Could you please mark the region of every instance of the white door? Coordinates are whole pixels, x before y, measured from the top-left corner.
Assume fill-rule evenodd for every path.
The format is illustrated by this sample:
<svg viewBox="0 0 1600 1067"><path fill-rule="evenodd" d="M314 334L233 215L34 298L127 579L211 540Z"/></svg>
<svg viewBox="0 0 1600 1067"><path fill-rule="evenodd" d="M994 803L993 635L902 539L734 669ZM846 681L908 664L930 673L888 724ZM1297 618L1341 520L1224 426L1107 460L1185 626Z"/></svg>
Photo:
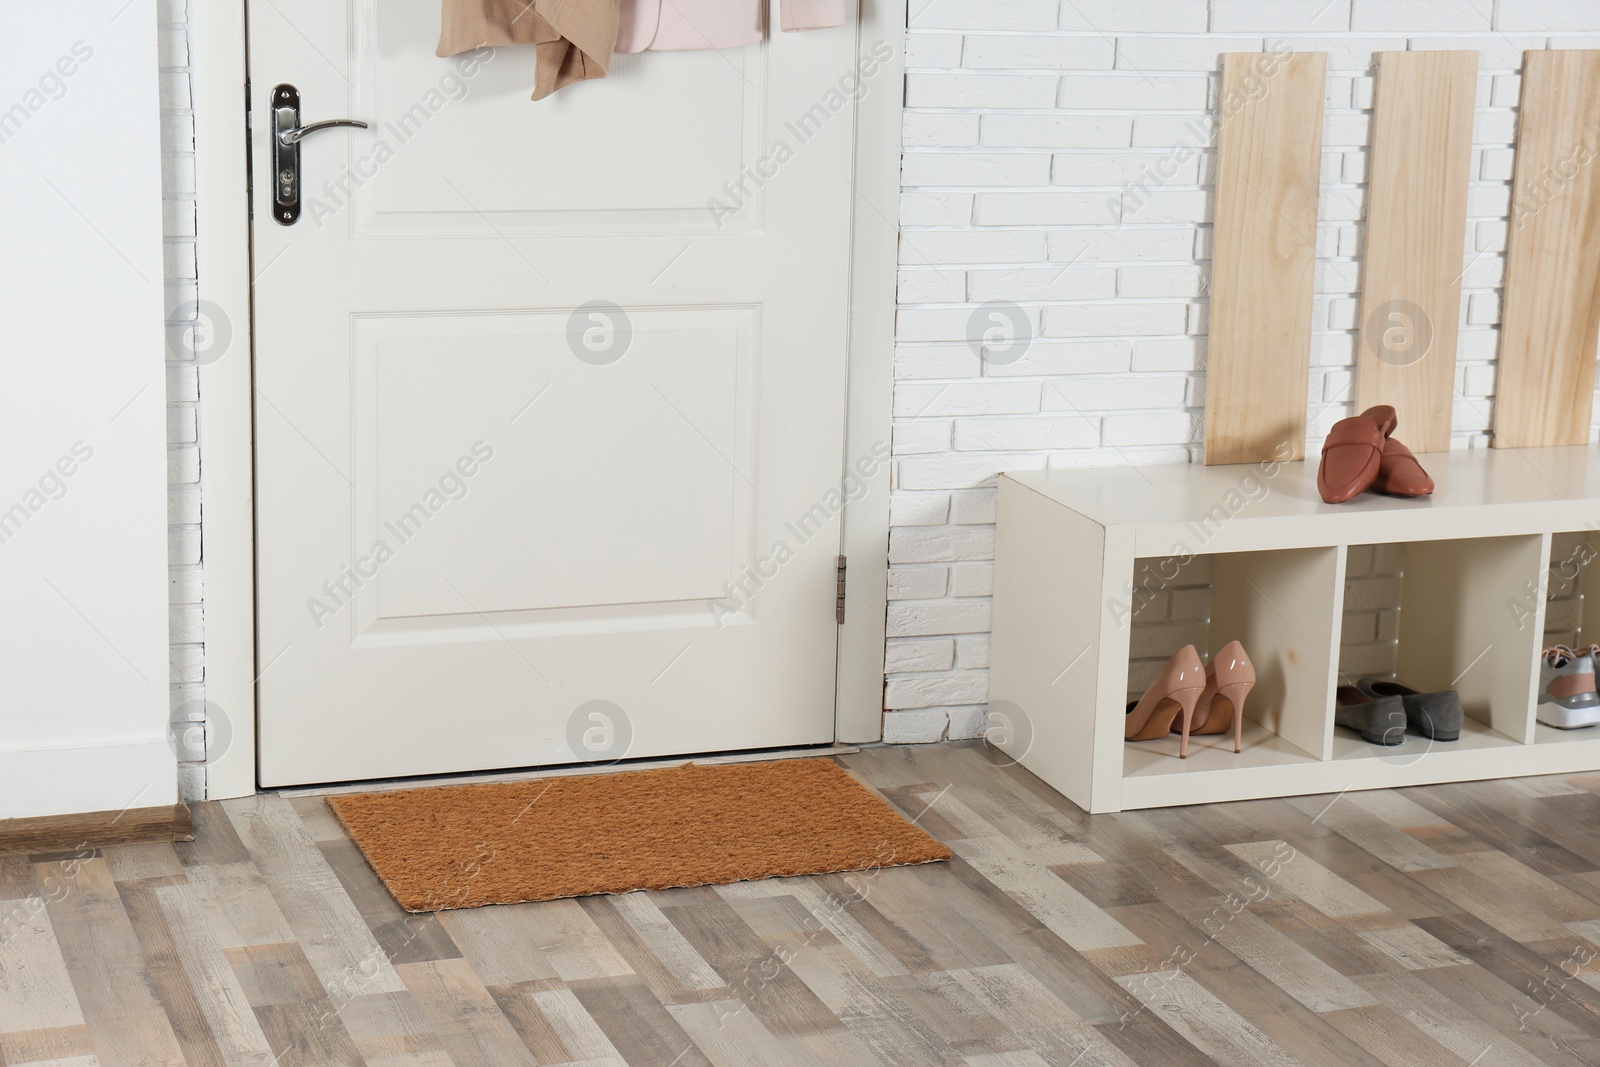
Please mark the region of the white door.
<svg viewBox="0 0 1600 1067"><path fill-rule="evenodd" d="M853 105L838 89L855 64L855 28L782 35L747 48L618 56L611 76L532 103L533 50L508 47L454 60L435 58L439 0L279 0L249 6L253 119L260 779L267 786L828 742L834 737L835 581L844 426ZM276 222L270 136L272 94L280 83L298 90L302 122L362 118L371 128L321 130L301 142L302 216L291 226Z"/></svg>

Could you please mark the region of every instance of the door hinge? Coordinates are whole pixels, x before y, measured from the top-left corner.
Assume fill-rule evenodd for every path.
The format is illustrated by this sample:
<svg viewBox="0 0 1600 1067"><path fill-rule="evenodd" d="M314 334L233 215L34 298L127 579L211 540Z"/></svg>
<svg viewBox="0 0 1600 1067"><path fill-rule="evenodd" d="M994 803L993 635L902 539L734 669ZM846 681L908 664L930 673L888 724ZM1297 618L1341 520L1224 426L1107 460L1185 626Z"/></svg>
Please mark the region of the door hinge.
<svg viewBox="0 0 1600 1067"><path fill-rule="evenodd" d="M838 624L843 624L845 620L846 588L846 576L847 560L845 555L839 555L836 559L836 620Z"/></svg>

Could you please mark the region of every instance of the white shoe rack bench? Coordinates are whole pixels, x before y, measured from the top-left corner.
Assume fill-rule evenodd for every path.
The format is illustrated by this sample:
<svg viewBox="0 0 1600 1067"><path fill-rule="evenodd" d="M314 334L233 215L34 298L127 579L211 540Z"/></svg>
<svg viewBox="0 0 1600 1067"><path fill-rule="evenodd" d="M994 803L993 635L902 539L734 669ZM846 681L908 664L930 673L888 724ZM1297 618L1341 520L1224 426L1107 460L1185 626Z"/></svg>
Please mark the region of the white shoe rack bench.
<svg viewBox="0 0 1600 1067"><path fill-rule="evenodd" d="M1199 465L1014 473L1000 477L992 647L990 740L1076 804L1095 812L1600 769L1600 727L1562 732L1534 720L1552 534L1587 531L1600 551L1600 453L1583 446L1527 450L1476 450L1419 456L1438 486L1431 499L1403 500L1367 494L1346 505L1327 506L1316 493L1316 462L1205 467ZM1209 653L1239 638L1256 666L1259 680L1247 704L1243 752L1234 754L1231 735L1192 737L1189 759L1178 759L1178 735L1147 742L1123 742L1133 606L1163 569L1146 567L1145 590L1131 588L1139 561L1213 557ZM1353 682L1338 670L1347 556L1351 545L1404 544L1396 677L1418 690L1458 689L1467 716L1458 742L1432 742L1409 733L1402 746L1376 747L1334 724L1334 688ZM1581 633L1600 634L1599 596L1584 600Z"/></svg>

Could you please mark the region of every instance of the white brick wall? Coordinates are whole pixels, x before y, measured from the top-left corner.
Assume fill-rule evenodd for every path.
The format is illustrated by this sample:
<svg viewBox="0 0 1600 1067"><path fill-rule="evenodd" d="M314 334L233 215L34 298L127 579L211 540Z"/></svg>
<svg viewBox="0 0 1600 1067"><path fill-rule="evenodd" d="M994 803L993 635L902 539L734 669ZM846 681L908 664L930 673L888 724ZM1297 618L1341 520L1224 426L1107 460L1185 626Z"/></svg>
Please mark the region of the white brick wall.
<svg viewBox="0 0 1600 1067"><path fill-rule="evenodd" d="M1600 47L1599 0L1003 0L910 0L897 352L886 737L899 742L973 736L982 730L994 476L998 470L1197 461L1202 422L1218 53L1285 47L1330 53L1309 416L1312 454L1333 421L1350 414L1374 51L1475 47L1481 58L1455 418L1457 446L1481 447L1490 418L1522 50L1549 47ZM1393 671L1400 552L1392 545L1353 551L1341 666L1352 676ZM1135 621L1133 687L1178 644L1204 634L1209 580L1195 567L1142 608ZM1024 313L1035 341L1015 362L984 365L968 346L963 326L979 303L1013 301ZM1575 602L1552 589L1552 632L1571 626Z"/></svg>
<svg viewBox="0 0 1600 1067"><path fill-rule="evenodd" d="M201 464L197 445L198 377L193 359L179 359L186 323L175 317L197 299L194 179L194 118L190 97L191 58L185 0L162 0L158 8L161 89L166 281L169 342L167 377L169 515L169 576L170 679L174 720L186 724L174 730L180 743L180 788L186 799L204 798L204 637L201 518Z"/></svg>

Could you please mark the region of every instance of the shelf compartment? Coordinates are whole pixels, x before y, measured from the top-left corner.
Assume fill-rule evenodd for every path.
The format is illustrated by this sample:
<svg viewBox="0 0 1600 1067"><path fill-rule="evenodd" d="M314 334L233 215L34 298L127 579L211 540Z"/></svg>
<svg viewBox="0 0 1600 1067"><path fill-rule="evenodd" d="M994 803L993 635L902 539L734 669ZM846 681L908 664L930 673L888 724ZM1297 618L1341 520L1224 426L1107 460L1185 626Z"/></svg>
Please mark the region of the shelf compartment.
<svg viewBox="0 0 1600 1067"><path fill-rule="evenodd" d="M1198 555L1186 569L1190 573L1203 569L1211 581L1209 622L1195 642L1206 660L1231 640L1241 641L1256 668L1258 681L1246 704L1245 752L1232 753L1232 733L1191 738L1191 760L1179 761L1179 735L1125 745L1123 774L1151 773L1151 768L1194 761L1199 751L1213 752L1225 763L1248 764L1252 761L1285 762L1327 758L1329 704L1334 678L1345 553L1335 547ZM1136 560L1135 573L1165 573L1155 559ZM1173 637L1173 647L1159 649L1163 658L1177 651L1183 637ZM1130 687L1129 700L1136 699L1142 686ZM1264 739L1283 741L1262 748Z"/></svg>
<svg viewBox="0 0 1600 1067"><path fill-rule="evenodd" d="M1232 639L1241 641L1255 666L1258 682L1246 704L1246 716L1268 727L1296 748L1322 760L1330 755L1331 712L1342 618L1346 553L1340 546L1224 554L1215 556L1210 631L1213 651Z"/></svg>
<svg viewBox="0 0 1600 1067"><path fill-rule="evenodd" d="M1419 691L1458 690L1465 715L1518 742L1531 742L1543 616L1542 597L1533 618L1514 610L1531 589L1542 590L1548 563L1548 534L1410 542L1405 546L1396 678Z"/></svg>

